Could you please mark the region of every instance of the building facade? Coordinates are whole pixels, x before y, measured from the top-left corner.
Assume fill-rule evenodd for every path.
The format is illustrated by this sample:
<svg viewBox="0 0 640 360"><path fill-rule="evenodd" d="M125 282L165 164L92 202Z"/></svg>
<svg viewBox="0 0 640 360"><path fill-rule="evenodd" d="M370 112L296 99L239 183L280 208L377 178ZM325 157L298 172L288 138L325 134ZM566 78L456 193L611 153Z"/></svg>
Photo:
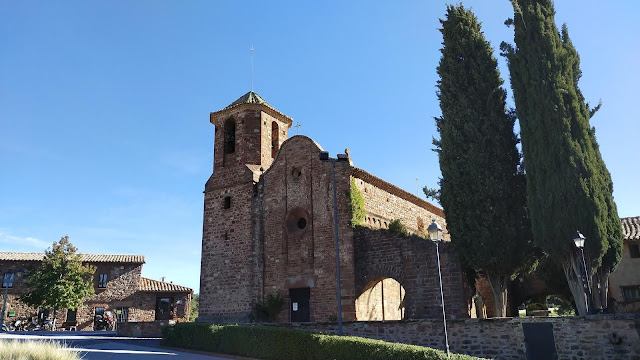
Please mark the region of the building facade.
<svg viewBox="0 0 640 360"><path fill-rule="evenodd" d="M57 326L64 329L93 330L95 316L110 310L118 322L188 319L190 303L193 293L192 289L174 284L141 277L142 266L146 262L143 255L81 254L82 262L96 268L93 280L95 294L85 299L83 305L77 309L58 309L56 319ZM7 309L5 315L5 322L12 322L18 319L28 319L34 316L45 318L53 315L52 309L33 309L21 302L18 297L28 291L25 274L31 269L38 267L44 256L43 253L0 252L0 271L3 275L3 292L7 290Z"/></svg>
<svg viewBox="0 0 640 360"><path fill-rule="evenodd" d="M398 237L387 230L391 221L398 219L414 234L425 234L426 227L434 220L447 229L442 209L354 166L348 151L334 159L328 157L319 144L305 136L287 137L293 120L276 110L254 92L249 92L222 110L210 114L210 121L215 127L213 174L205 184L199 321L218 322L246 322L254 304L269 294L280 294L286 303L278 320L284 322L331 321L337 318L336 232L338 236L342 314L344 320L380 320L437 317L441 313L434 243L419 237ZM468 317L468 303L464 277L450 247L443 243L443 282L448 317ZM353 203L350 196L352 184L364 197L365 220L356 227L351 221Z"/></svg>
<svg viewBox="0 0 640 360"><path fill-rule="evenodd" d="M624 236L622 257L615 271L610 274L609 281L610 298L615 299L617 312L640 312L640 217L628 217L626 218L621 218Z"/></svg>

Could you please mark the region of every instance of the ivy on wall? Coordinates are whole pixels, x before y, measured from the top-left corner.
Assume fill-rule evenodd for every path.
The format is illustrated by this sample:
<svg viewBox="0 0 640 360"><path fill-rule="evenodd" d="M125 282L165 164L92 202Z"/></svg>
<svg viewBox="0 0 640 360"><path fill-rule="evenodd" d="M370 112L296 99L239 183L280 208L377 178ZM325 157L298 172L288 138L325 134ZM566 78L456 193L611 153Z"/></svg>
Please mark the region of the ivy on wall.
<svg viewBox="0 0 640 360"><path fill-rule="evenodd" d="M349 206L349 210L351 214L351 226L355 227L362 224L365 218L364 199L363 195L357 187L354 178L351 178L350 187L348 194L350 198Z"/></svg>

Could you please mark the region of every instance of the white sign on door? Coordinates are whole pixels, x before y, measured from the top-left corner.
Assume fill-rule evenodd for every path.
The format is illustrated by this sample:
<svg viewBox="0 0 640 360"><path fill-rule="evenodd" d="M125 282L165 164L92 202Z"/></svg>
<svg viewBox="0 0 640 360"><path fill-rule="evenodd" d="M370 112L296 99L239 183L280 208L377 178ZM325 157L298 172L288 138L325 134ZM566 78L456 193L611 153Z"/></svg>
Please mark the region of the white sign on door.
<svg viewBox="0 0 640 360"><path fill-rule="evenodd" d="M292 306L292 310L295 311L299 310L298 309L298 304L297 302L293 302Z"/></svg>

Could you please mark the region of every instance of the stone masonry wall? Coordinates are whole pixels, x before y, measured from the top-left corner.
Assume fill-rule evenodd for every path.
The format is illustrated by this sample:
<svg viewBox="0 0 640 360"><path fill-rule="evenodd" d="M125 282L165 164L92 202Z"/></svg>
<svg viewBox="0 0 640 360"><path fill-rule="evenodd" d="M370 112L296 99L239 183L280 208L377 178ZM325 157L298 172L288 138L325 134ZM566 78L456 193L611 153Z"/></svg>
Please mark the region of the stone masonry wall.
<svg viewBox="0 0 640 360"><path fill-rule="evenodd" d="M159 321L138 322L134 322L124 323L118 324L117 331L117 336L122 337L156 338L162 337L162 327L169 325L175 324L177 322L174 320L157 320Z"/></svg>
<svg viewBox="0 0 640 360"><path fill-rule="evenodd" d="M200 304L199 316L215 322L228 322L242 321L247 318L252 303L258 294L255 284L256 269L252 266L255 253L254 245L252 241L252 222L251 211L253 191L253 184L249 182L205 192L205 201L201 266ZM230 197L230 208L224 209L224 197Z"/></svg>
<svg viewBox="0 0 640 360"><path fill-rule="evenodd" d="M333 211L332 165L330 161L320 161L318 156L321 149L313 140L303 136L294 136L284 143L270 168L264 173L259 184L259 193L262 198L263 213L259 220L263 223L264 251L264 294L280 292L286 300L280 321L290 322L290 308L289 289L310 287L310 309L311 321L325 321L336 318L336 272ZM348 162L336 162L336 177L338 200L338 226L340 245L342 311L344 320L355 320L355 297L353 251L353 231L349 224L348 195L351 168ZM299 217L305 218L304 229L296 228ZM292 219L293 223L287 223L288 219Z"/></svg>
<svg viewBox="0 0 640 360"><path fill-rule="evenodd" d="M388 230L382 228L377 230L359 226L355 230L355 268L356 288L359 295L370 287L372 283L388 277L397 280L405 289L404 304L406 319L435 319L442 316L442 311L440 303L440 290L435 243L417 236L400 237ZM466 285L466 281L450 242L443 242L439 245L443 292L447 316L452 319L469 317L469 303L470 295Z"/></svg>
<svg viewBox="0 0 640 360"><path fill-rule="evenodd" d="M426 228L430 225L432 220L436 220L445 231L442 238L446 241L450 240L442 210L434 206L429 204L425 201L363 171L355 168L354 175L356 185L362 194L365 200L364 206L366 213L365 220L361 225L373 228L388 228L388 224L395 219L400 219L410 233L422 234L426 234Z"/></svg>
<svg viewBox="0 0 640 360"><path fill-rule="evenodd" d="M447 321L449 345L452 352L499 360L525 360L525 341L522 328L523 323L552 323L557 353L560 360L640 360L640 319L632 316L597 315L588 317L520 318L473 319ZM444 340L442 322L435 320L421 320L415 321L381 322L352 322L344 324L344 334L350 336L357 336L430 347L444 350ZM291 327L325 333L338 333L336 324L307 324L290 324Z"/></svg>
<svg viewBox="0 0 640 360"><path fill-rule="evenodd" d="M157 298L164 297L173 298L174 304L174 313L171 319L185 319L188 314L191 300L191 294L187 293L174 293L152 292L139 292L135 294L133 301L133 309L130 309L129 320L131 322L146 322L155 321L155 311Z"/></svg>

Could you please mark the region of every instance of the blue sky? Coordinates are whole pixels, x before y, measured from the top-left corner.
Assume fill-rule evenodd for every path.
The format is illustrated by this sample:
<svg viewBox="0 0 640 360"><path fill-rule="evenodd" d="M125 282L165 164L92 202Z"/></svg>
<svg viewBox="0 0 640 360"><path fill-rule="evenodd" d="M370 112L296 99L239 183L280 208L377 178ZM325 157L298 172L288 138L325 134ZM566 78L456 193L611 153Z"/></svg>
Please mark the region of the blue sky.
<svg viewBox="0 0 640 360"><path fill-rule="evenodd" d="M420 186L435 186L440 175L431 140L436 133L433 117L440 113L435 91L441 36L437 30L445 9L445 1L244 1L0 1L0 251L41 251L66 233L81 252L146 254L143 276L167 279L198 290L204 184L212 170L213 129L208 113L221 109L250 89L250 46L255 47L254 89L272 105L301 123L301 134L311 136L333 155L349 147L356 165L411 192L416 192L416 176ZM557 22L566 22L581 57L583 94L592 104L602 100L603 106L592 121L603 156L613 177L615 198L620 216L640 216L638 149L639 128L636 108L639 82L640 34L636 27L640 1L557 1ZM479 1L463 1L476 12L493 47L513 39L513 31L502 24L512 13L509 0ZM509 83L504 60L499 59L503 78Z"/></svg>

